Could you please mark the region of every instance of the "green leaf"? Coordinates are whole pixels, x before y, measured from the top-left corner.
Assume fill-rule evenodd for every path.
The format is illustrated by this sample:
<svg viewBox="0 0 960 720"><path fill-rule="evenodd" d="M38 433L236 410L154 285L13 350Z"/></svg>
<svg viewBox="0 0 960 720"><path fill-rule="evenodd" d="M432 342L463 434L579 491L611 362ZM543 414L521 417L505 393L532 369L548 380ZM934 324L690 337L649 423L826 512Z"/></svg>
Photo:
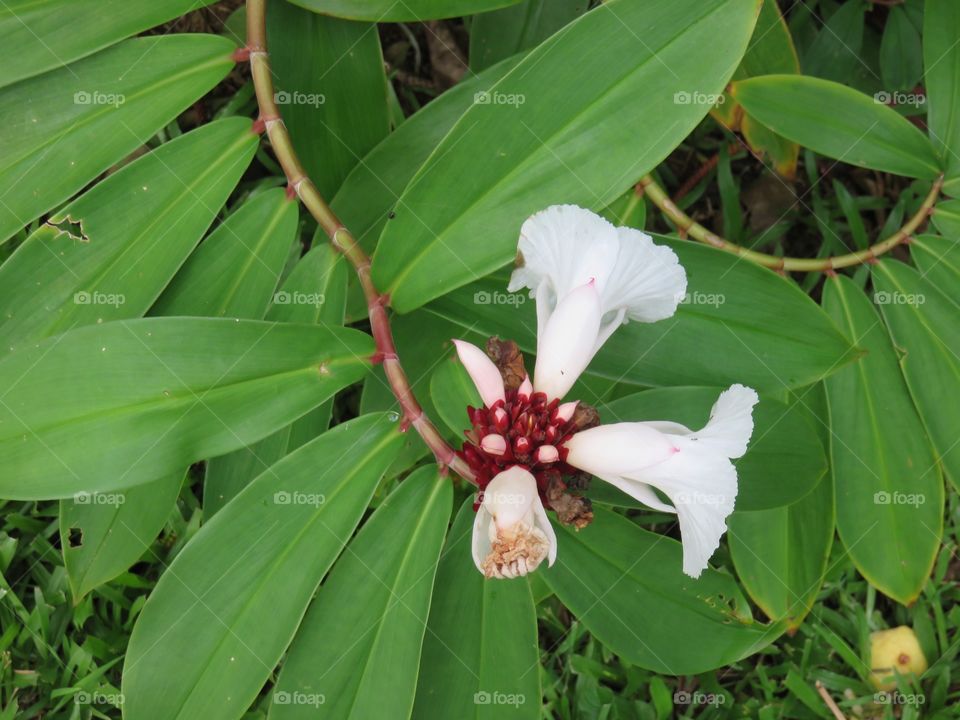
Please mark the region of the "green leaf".
<svg viewBox="0 0 960 720"><path fill-rule="evenodd" d="M960 397L960 305L941 292L936 284L913 268L894 260L885 260L875 266L872 275L875 292L874 298L880 308L894 344L901 354L900 365L908 388L946 475L960 491L960 446L957 441L957 429L960 425L960 405L945 399ZM949 284L939 286L956 294L958 287L956 276Z"/></svg>
<svg viewBox="0 0 960 720"><path fill-rule="evenodd" d="M959 246L956 241L934 235L922 235L912 238L909 246L911 257L925 278L956 304L960 306L960 253L956 252Z"/></svg>
<svg viewBox="0 0 960 720"><path fill-rule="evenodd" d="M65 498L77 492L107 492L170 475L196 461L248 445L301 416L341 388L363 377L375 348L369 336L357 331L313 326L202 318L150 318L86 326L8 355L0 361L0 385L7 389L0 407L0 497L15 499Z"/></svg>
<svg viewBox="0 0 960 720"><path fill-rule="evenodd" d="M479 407L483 404L478 391L462 364L452 355L447 361L441 363L434 372L430 384L430 396L437 410L439 417L452 432L457 441L463 442L463 433L471 426L466 410L467 406Z"/></svg>
<svg viewBox="0 0 960 720"><path fill-rule="evenodd" d="M740 0L677 0L671 4L613 0L594 9L536 48L467 110L403 193L379 243L372 270L377 286L390 294L393 307L403 313L490 272L514 258L520 225L532 213L556 202L574 203L597 210L603 209L664 158L687 135L710 109L706 103L688 102L695 93L720 93L744 50L755 20L758 3ZM637 145L638 133L649 139Z"/></svg>
<svg viewBox="0 0 960 720"><path fill-rule="evenodd" d="M673 247L687 272L689 296L673 318L652 324L632 322L618 329L595 357L587 372L618 381L644 385L698 385L725 386L739 381L761 391L776 391L806 385L833 371L854 357L850 344L811 299L794 284L772 272L718 250L697 243L656 236L655 241ZM507 276L496 274L451 293L429 305L428 310L486 336L495 335L516 341L526 353L536 351L536 315L534 302L524 294L506 294Z"/></svg>
<svg viewBox="0 0 960 720"><path fill-rule="evenodd" d="M296 237L298 226L298 209L281 188L274 188L246 201L193 252L172 280L151 310L151 314L220 317L226 316L250 319L262 319L272 299L282 271Z"/></svg>
<svg viewBox="0 0 960 720"><path fill-rule="evenodd" d="M477 73L519 52L529 50L542 42L586 11L588 3L583 0L525 0L503 9L478 15L473 18L470 27L469 62L471 71Z"/></svg>
<svg viewBox="0 0 960 720"><path fill-rule="evenodd" d="M75 603L94 588L114 578L129 568L148 550L173 510L185 473L181 471L114 493L79 493L60 502L59 529L64 561Z"/></svg>
<svg viewBox="0 0 960 720"><path fill-rule="evenodd" d="M929 135L941 158L941 162L947 169L943 191L952 196L960 195L960 109L960 46L956 43L960 33L960 5L950 0L926 0L924 7L923 42L924 76L928 104L927 113Z"/></svg>
<svg viewBox="0 0 960 720"><path fill-rule="evenodd" d="M253 444L222 456L212 458L207 462L204 486L204 515L209 518L232 499L258 475L291 451L325 431L329 425L332 411L332 398L275 433ZM317 324L332 328L343 324L344 307L346 298L347 268L344 259L328 245L320 245L312 250L297 263L279 292L274 295L274 304L268 312L267 319L279 322Z"/></svg>
<svg viewBox="0 0 960 720"><path fill-rule="evenodd" d="M351 22L311 12L287 1L267 2L268 45L276 90L274 95L305 171L325 197L331 197L349 172L389 131L386 81L376 24Z"/></svg>
<svg viewBox="0 0 960 720"><path fill-rule="evenodd" d="M895 6L890 8L880 47L880 67L882 80L888 91L909 91L919 82L923 73L923 56L920 34L907 15L902 6Z"/></svg>
<svg viewBox="0 0 960 720"><path fill-rule="evenodd" d="M323 700L323 715L330 718L409 718L414 700L421 649L426 628L437 565L453 504L451 478L439 476L435 465L415 471L381 504L337 562L297 631L273 694L269 717L273 720L316 717L318 708L296 700L313 696Z"/></svg>
<svg viewBox="0 0 960 720"><path fill-rule="evenodd" d="M826 475L814 490L790 505L765 510L746 512L738 508L728 521L728 541L733 562L740 580L753 600L771 620L786 620L789 629L796 629L811 610L822 585L833 541L835 522L833 486L831 478Z"/></svg>
<svg viewBox="0 0 960 720"><path fill-rule="evenodd" d="M472 498L468 498L460 508L449 534L440 560L423 647L413 718L417 720L498 720L502 718L537 719L541 717L540 667L536 614L529 583L523 579L508 581L484 578L474 564L471 551L471 535L475 514L472 508Z"/></svg>
<svg viewBox="0 0 960 720"><path fill-rule="evenodd" d="M943 483L937 463L900 373L897 357L875 308L853 281L841 275L825 285L823 307L867 352L863 359L825 379L831 430L831 450L839 535L858 570L874 586L900 603L910 604L919 594L931 570L940 543L944 497Z"/></svg>
<svg viewBox="0 0 960 720"><path fill-rule="evenodd" d="M23 82L0 91L0 125L6 129L0 137L0 242L54 206L63 201L109 167L149 141L155 133L223 78L232 69L234 44L222 37L196 34L135 38L28 82Z"/></svg>
<svg viewBox="0 0 960 720"><path fill-rule="evenodd" d="M213 2L193 0L49 0L39 3L34 0L5 0L0 10L0 37L4 38L4 72L0 82L1 87L64 65L131 36Z"/></svg>
<svg viewBox="0 0 960 720"><path fill-rule="evenodd" d="M738 510L763 510L787 505L808 494L821 480L827 468L824 449L816 433L811 415L798 403L789 405L769 397L763 397L753 411L754 430L746 455L735 461L740 482L736 505ZM711 409L723 388L672 387L650 390L620 398L598 407L602 423L645 421L674 421L697 431L706 425ZM594 486L603 482L595 480Z"/></svg>
<svg viewBox="0 0 960 720"><path fill-rule="evenodd" d="M0 269L0 347L10 350L77 326L143 315L184 262L211 223L252 159L258 141L246 119L232 118L211 123L166 144L115 173L63 209L31 235ZM82 237L77 238L72 228L79 226Z"/></svg>
<svg viewBox="0 0 960 720"><path fill-rule="evenodd" d="M627 519L608 510L596 507L594 522L579 533L565 526L558 530L558 557L554 566L542 574L548 585L594 636L625 661L656 672L675 675L700 673L732 663L769 645L783 631L782 625L763 625L752 620L746 600L730 576L708 568L697 581L683 574L680 542L644 530Z"/></svg>
<svg viewBox="0 0 960 720"><path fill-rule="evenodd" d="M865 20L864 15L867 5L861 0L852 0L841 4L832 14L819 31L804 56L804 70L808 74L839 82L847 82L856 72L862 64L861 54L863 42Z"/></svg>
<svg viewBox="0 0 960 720"><path fill-rule="evenodd" d="M423 164L457 120L473 104L476 93L488 89L520 61L519 56L505 61L477 75L464 79L406 120L358 163L343 182L331 204L332 209L368 251L372 251L394 205L419 167Z"/></svg>
<svg viewBox="0 0 960 720"><path fill-rule="evenodd" d="M207 719L240 718L256 697L294 635L318 584L350 537L400 443L396 424L384 415L370 415L342 424L273 465L191 539L160 579L136 623L131 636L123 671L124 717L130 720Z"/></svg>
<svg viewBox="0 0 960 720"><path fill-rule="evenodd" d="M771 75L735 82L732 90L733 96L756 119L779 134L821 154L851 164L911 177L932 179L941 173L941 165L933 146L923 133L897 112L877 100L841 84L826 80L798 75ZM830 108L830 113L824 113L822 108Z"/></svg>
<svg viewBox="0 0 960 720"><path fill-rule="evenodd" d="M399 2L392 0L290 0L296 4L315 12L355 20L364 20L374 22L409 22L469 15L504 7L518 2L518 0L406 0Z"/></svg>
<svg viewBox="0 0 960 720"><path fill-rule="evenodd" d="M943 200L937 204L931 217L932 221L938 232L954 242L954 244L960 242L960 200Z"/></svg>

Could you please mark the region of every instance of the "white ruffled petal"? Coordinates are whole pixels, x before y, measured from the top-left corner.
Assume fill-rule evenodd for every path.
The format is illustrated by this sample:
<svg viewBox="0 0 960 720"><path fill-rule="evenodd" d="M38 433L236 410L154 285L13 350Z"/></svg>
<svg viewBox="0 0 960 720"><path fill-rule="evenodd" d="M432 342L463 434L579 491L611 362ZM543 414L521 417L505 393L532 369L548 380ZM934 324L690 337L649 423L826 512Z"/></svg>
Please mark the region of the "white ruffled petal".
<svg viewBox="0 0 960 720"><path fill-rule="evenodd" d="M640 231L630 228L618 227L619 253L613 271L604 283L599 284L604 314L626 308L626 318L646 322L654 322L671 317L686 293L687 282L686 273L673 250L668 247L654 244L651 237Z"/></svg>
<svg viewBox="0 0 960 720"><path fill-rule="evenodd" d="M555 532L551 524L539 497L537 497L534 504L535 526L545 534L549 542L549 548L547 557L548 561L548 566L552 566L556 560L557 552L557 541Z"/></svg>
<svg viewBox="0 0 960 720"><path fill-rule="evenodd" d="M600 299L593 283L589 282L569 293L558 305L541 331L538 344L533 384L536 391L545 393L549 399L562 398L587 366L595 353L601 318Z"/></svg>
<svg viewBox="0 0 960 720"><path fill-rule="evenodd" d="M754 427L752 411L759 399L755 390L736 383L721 394L711 410L709 422L701 431L693 434L699 442L710 445L729 458L738 458L745 454Z"/></svg>
<svg viewBox="0 0 960 720"><path fill-rule="evenodd" d="M505 392L502 376L498 368L481 349L467 342L459 340L452 340L455 346L460 359L475 385L485 405L490 408L496 401L505 399Z"/></svg>
<svg viewBox="0 0 960 720"><path fill-rule="evenodd" d="M521 228L518 248L523 258L523 265L514 271L508 289L513 292L525 287L535 292L546 279L552 294L550 301L553 306L568 293L593 279L602 285L613 270L618 256L618 241L616 228L602 217L588 210L572 205L555 205L536 213L526 220Z"/></svg>

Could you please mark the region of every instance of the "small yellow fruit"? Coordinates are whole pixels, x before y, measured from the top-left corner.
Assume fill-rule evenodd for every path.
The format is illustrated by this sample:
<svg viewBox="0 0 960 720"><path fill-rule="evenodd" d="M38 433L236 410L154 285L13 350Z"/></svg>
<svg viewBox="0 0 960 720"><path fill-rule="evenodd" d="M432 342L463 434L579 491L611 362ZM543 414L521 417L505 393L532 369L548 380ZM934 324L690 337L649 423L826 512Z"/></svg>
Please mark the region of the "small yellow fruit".
<svg viewBox="0 0 960 720"><path fill-rule="evenodd" d="M914 631L908 625L871 633L871 677L874 684L879 690L891 690L897 688L896 675L922 674L928 667L927 661L921 649Z"/></svg>

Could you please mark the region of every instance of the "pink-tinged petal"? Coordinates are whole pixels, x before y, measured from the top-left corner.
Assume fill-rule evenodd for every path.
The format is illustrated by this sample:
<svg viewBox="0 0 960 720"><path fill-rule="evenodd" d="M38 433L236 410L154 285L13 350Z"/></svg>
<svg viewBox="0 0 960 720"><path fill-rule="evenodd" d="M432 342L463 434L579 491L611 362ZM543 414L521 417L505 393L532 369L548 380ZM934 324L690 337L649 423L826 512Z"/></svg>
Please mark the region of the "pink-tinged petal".
<svg viewBox="0 0 960 720"><path fill-rule="evenodd" d="M559 458L559 454L556 447L549 445L541 445L536 452L536 461L542 463L551 463L556 462Z"/></svg>
<svg viewBox="0 0 960 720"><path fill-rule="evenodd" d="M575 289L560 301L541 333L538 345L533 384L536 391L545 393L549 399L561 398L567 393L593 357L601 319L600 298L593 281Z"/></svg>
<svg viewBox="0 0 960 720"><path fill-rule="evenodd" d="M617 423L594 427L574 434L564 445L568 452L565 462L580 469L598 476L629 476L633 473L665 461L677 452L674 438L642 423Z"/></svg>
<svg viewBox="0 0 960 720"><path fill-rule="evenodd" d="M520 385L518 389L518 395L527 397L528 399L533 393L533 386L530 380L529 376L526 376Z"/></svg>
<svg viewBox="0 0 960 720"><path fill-rule="evenodd" d="M455 346L460 359L475 385L485 405L490 407L499 400L505 400L503 380L498 368L481 349L467 342L459 340L452 340Z"/></svg>
<svg viewBox="0 0 960 720"><path fill-rule="evenodd" d="M481 448L486 452L492 455L502 455L505 453L507 446L507 441L503 436L496 434L488 434L481 439Z"/></svg>
<svg viewBox="0 0 960 720"><path fill-rule="evenodd" d="M567 422L572 419L579 403L579 401L571 401L569 402L560 404L557 409L556 418L559 421Z"/></svg>

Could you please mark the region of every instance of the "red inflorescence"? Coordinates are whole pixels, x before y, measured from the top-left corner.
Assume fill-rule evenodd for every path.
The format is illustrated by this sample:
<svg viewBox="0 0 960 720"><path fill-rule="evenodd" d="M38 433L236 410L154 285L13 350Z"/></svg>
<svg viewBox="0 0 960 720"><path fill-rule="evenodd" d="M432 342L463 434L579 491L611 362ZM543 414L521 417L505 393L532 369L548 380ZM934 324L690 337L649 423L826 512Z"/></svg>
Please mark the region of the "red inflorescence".
<svg viewBox="0 0 960 720"><path fill-rule="evenodd" d="M531 472L537 480L538 489L545 506L549 507L546 495L549 473L572 474L577 471L565 463L567 451L562 445L573 434L574 428L570 421L559 416L559 400L549 401L544 393L534 393L529 396L516 390L507 390L505 401L499 400L490 408L466 408L473 428L465 432L467 440L457 453L475 472L479 489L483 490L496 474L515 466L521 466ZM487 436L502 437L506 443L488 441L487 445L503 452L490 452L481 445ZM551 447L556 449L556 459L552 461L540 461L544 457L552 457ZM538 453L540 447L548 447L544 452Z"/></svg>

